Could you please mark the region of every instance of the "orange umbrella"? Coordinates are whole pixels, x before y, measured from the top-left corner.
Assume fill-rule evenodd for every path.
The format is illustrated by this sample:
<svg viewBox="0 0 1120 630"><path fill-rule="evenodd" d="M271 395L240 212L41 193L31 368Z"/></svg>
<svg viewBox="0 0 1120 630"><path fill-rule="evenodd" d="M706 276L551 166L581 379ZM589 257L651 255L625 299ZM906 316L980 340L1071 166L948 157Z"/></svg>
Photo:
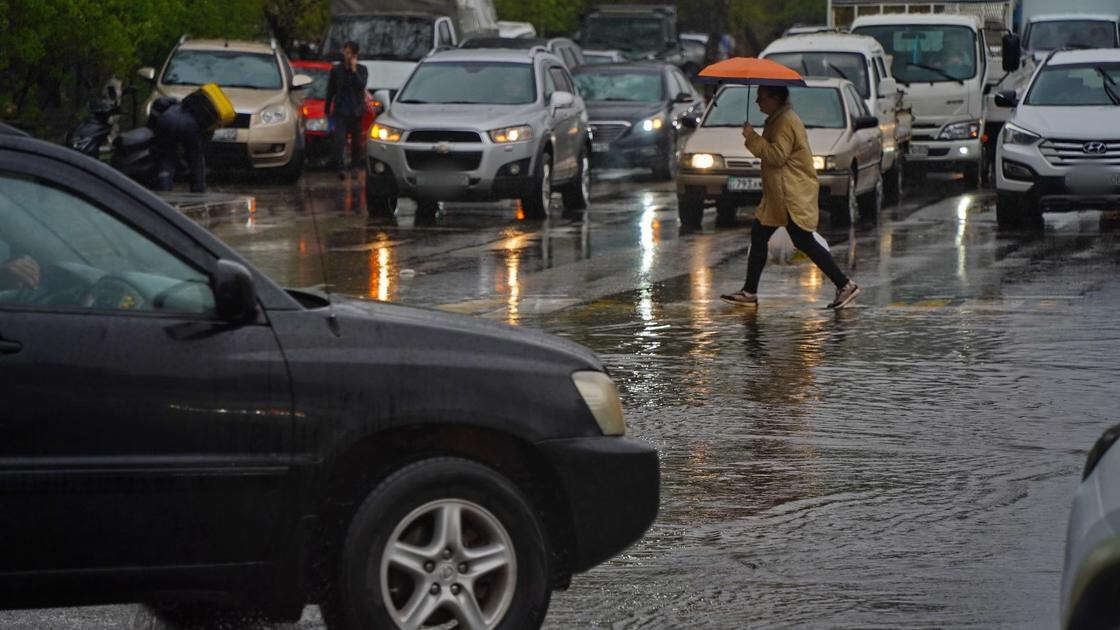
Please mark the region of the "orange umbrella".
<svg viewBox="0 0 1120 630"><path fill-rule="evenodd" d="M700 82L717 83L729 83L747 85L793 86L806 86L803 78L795 71L774 61L765 59L742 57L734 57L708 66L701 71L697 78Z"/></svg>

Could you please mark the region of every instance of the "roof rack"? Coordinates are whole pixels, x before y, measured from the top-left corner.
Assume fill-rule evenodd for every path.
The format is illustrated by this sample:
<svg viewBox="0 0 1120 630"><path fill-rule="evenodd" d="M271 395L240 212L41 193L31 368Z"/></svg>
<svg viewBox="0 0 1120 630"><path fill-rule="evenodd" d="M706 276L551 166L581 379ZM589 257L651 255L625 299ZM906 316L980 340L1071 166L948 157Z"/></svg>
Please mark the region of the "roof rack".
<svg viewBox="0 0 1120 630"><path fill-rule="evenodd" d="M270 44L272 51L276 51L278 47L277 41L275 37L270 37Z"/></svg>
<svg viewBox="0 0 1120 630"><path fill-rule="evenodd" d="M184 43L189 39L190 35L186 33L185 33L179 38L178 43L178 45L182 45Z"/></svg>
<svg viewBox="0 0 1120 630"><path fill-rule="evenodd" d="M549 53L551 52L544 46L540 45L536 45L529 49L530 56L537 54L538 52Z"/></svg>

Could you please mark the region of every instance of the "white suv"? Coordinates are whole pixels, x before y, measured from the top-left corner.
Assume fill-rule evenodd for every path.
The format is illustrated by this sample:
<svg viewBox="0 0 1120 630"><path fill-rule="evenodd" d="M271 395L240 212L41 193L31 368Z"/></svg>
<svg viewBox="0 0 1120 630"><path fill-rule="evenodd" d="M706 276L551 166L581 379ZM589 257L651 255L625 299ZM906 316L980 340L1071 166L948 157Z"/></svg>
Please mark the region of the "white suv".
<svg viewBox="0 0 1120 630"><path fill-rule="evenodd" d="M423 59L389 107L371 127L368 155L367 199L371 212L394 211L397 195L416 199L418 220L434 219L440 201L484 201L521 198L525 214L532 219L547 215L553 190L561 191L566 210L583 210L590 199L590 136L585 105L561 59L539 47L530 50L458 49L437 52Z"/></svg>
<svg viewBox="0 0 1120 630"><path fill-rule="evenodd" d="M1038 66L1021 99L1013 90L997 93L996 104L1016 109L1002 130L998 145L996 167L997 219L1000 226L1041 225L1042 212L1074 211L1084 209L1115 209L1120 207L1120 49L1055 51Z"/></svg>

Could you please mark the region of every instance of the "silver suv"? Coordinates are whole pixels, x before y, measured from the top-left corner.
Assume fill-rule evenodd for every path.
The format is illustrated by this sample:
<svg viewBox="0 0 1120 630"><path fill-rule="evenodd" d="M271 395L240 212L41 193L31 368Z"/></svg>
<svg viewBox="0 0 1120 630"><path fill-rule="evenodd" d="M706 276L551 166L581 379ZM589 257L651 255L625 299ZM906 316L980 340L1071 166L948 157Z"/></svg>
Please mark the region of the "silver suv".
<svg viewBox="0 0 1120 630"><path fill-rule="evenodd" d="M439 201L485 201L520 198L525 216L538 219L547 215L554 189L562 193L566 210L582 210L588 205L590 140L585 107L562 60L540 47L527 50L456 49L436 52L422 60L385 113L371 126L368 156L367 199L371 212L394 212L398 195L416 199L418 220L435 218Z"/></svg>
<svg viewBox="0 0 1120 630"><path fill-rule="evenodd" d="M1054 52L1041 63L1021 97L1013 91L999 92L994 100L998 106L1016 108L1001 132L996 155L997 220L1000 226L1041 225L1041 212L1087 209L1120 209L1120 49L1093 49Z"/></svg>

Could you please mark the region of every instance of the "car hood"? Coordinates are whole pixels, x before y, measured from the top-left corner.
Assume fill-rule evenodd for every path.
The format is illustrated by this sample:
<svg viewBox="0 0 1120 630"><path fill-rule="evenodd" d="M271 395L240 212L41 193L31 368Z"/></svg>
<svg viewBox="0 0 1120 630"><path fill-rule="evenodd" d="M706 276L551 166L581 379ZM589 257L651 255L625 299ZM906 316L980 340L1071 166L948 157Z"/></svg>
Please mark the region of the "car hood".
<svg viewBox="0 0 1120 630"><path fill-rule="evenodd" d="M639 121L654 115L663 110L663 103L635 102L615 102L587 101L586 106L590 122L610 120Z"/></svg>
<svg viewBox="0 0 1120 630"><path fill-rule="evenodd" d="M239 88L222 88L222 92L229 98L236 112L253 114L270 105L282 103L287 100L284 90L263 90ZM158 91L161 95L173 97L180 100L198 89L199 86L189 85L160 85Z"/></svg>
<svg viewBox="0 0 1120 630"><path fill-rule="evenodd" d="M379 123L386 125L405 129L428 128L449 128L454 129L475 128L483 131L502 127L528 123L540 109L538 104L516 105L463 105L413 104L393 102L388 113L379 117Z"/></svg>
<svg viewBox="0 0 1120 630"><path fill-rule="evenodd" d="M1044 137L1083 140L1102 140L1115 138L1117 129L1120 125L1120 106L1044 107L1021 105L1015 111L1012 122Z"/></svg>
<svg viewBox="0 0 1120 630"><path fill-rule="evenodd" d="M513 361L541 362L569 372L581 369L603 370L602 364L593 352L579 344L534 330L448 312L345 297L334 295L331 299L344 336L351 336L356 348L367 342L381 350L387 345L398 345L414 352L421 348L428 352L455 354L461 359L464 353L477 352L479 360L496 360L500 356Z"/></svg>
<svg viewBox="0 0 1120 630"><path fill-rule="evenodd" d="M418 63L414 61L380 60L360 60L361 64L366 67L368 72L367 81L367 90L372 91L382 89L398 90L403 86Z"/></svg>
<svg viewBox="0 0 1120 630"><path fill-rule="evenodd" d="M739 157L748 157L753 156L745 147L739 127L702 127L694 132L687 142L684 151L688 153L717 153L724 156ZM848 133L843 129L808 129L807 133L811 150L815 155L829 155L836 151L841 140Z"/></svg>

